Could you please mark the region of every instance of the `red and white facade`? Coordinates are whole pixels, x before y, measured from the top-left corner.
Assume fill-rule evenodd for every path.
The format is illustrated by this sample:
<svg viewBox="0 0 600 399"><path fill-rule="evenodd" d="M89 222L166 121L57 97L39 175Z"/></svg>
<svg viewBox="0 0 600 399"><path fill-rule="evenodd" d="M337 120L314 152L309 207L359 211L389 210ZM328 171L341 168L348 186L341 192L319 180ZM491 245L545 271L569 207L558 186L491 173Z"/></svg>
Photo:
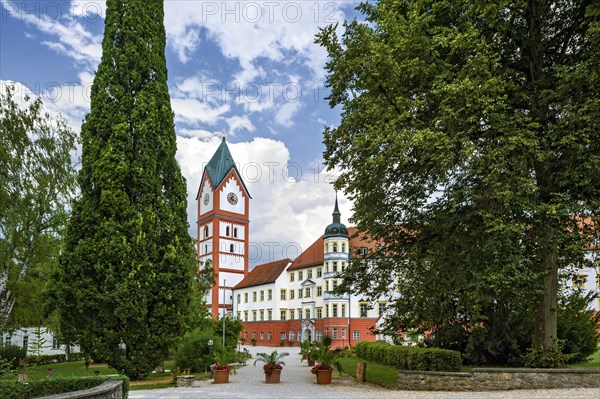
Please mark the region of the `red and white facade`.
<svg viewBox="0 0 600 399"><path fill-rule="evenodd" d="M337 296L330 293L341 281L334 276L346 267L352 253L356 256L364 249L371 248L373 244L357 238L351 240L343 237L320 237L294 261L288 259L257 266L249 274L233 291L233 315L243 321L244 328L242 335L246 343L250 343L255 339L257 345L271 346L288 345L291 341L295 346L300 340L318 341L325 335L332 337L334 347L350 347L361 341L372 341L385 339L385 337L373 335L371 331L385 316L387 305L385 300L370 302L351 294ZM350 237L357 231L353 228L349 228Z"/></svg>

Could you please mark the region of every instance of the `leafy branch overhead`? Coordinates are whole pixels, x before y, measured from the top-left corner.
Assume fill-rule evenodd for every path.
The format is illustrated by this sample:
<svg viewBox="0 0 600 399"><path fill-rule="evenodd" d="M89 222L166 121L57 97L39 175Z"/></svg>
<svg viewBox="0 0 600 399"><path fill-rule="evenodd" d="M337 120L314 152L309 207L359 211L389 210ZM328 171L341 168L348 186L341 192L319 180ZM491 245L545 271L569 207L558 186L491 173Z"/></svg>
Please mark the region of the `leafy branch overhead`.
<svg viewBox="0 0 600 399"><path fill-rule="evenodd" d="M341 125L324 129L325 163L342 171L336 183L354 202L354 222L374 239L386 243L387 260L365 270L358 263L350 268L340 290L356 289L370 299L397 289L403 295L392 307L396 314L389 331L412 327L434 332L433 337L442 338L444 329L464 323L466 329L504 320L509 331L523 316L534 323L532 346L540 348L540 359L556 351L558 270L569 265L583 264L584 248L597 236L600 211L600 74L600 4L588 0L569 1L403 1L381 0L375 3L363 3L358 7L368 22L346 22L338 38L336 25L323 28L315 39L329 54L327 83L331 87L330 106L342 108ZM366 284L355 288L355 281L378 281L383 274L390 284ZM510 321L504 315L522 315ZM454 339L442 339L450 346Z"/></svg>
<svg viewBox="0 0 600 399"><path fill-rule="evenodd" d="M18 98L23 95L12 83L3 83L0 89L0 168L0 330L9 323L13 325L41 325L44 320L44 308L39 305L50 271L56 266L61 240L68 215L68 203L75 193L75 172L72 160L77 137L62 117L54 117L44 112L42 100L28 97Z"/></svg>

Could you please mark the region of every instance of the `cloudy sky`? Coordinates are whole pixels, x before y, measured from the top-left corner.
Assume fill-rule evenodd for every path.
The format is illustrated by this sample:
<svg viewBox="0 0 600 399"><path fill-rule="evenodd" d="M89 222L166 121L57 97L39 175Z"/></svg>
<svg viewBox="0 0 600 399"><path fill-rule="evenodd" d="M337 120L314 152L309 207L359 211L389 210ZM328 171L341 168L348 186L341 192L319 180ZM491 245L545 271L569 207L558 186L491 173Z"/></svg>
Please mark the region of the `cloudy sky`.
<svg viewBox="0 0 600 399"><path fill-rule="evenodd" d="M203 167L217 148L225 129L230 149L252 195L250 235L251 244L250 261L251 265L287 257L293 258L320 236L331 218L335 193L331 185L336 173L325 171L322 162L322 134L324 126L339 124L339 109L330 109L325 98L328 91L324 86L326 54L324 50L313 43L318 27L359 17L354 9L358 1L327 1L307 0L285 1L225 1L165 0L166 54L172 107L174 111L178 145L177 158L188 184L188 218L192 235L196 236L195 225L196 215L194 203ZM101 43L104 26L105 3L97 1L18 1L0 0L0 81L17 85L17 95L28 93L41 97L50 112L59 112L66 117L74 130L79 132L82 119L89 110L89 92L101 54ZM347 223L351 205L340 193L341 220Z"/></svg>

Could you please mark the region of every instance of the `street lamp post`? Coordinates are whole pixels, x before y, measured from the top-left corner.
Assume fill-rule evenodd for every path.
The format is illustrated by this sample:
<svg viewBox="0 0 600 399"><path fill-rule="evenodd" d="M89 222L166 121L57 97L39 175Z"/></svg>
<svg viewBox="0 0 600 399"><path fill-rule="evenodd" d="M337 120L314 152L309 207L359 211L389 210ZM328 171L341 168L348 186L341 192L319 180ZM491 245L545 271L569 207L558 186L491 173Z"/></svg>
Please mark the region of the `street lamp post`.
<svg viewBox="0 0 600 399"><path fill-rule="evenodd" d="M209 340L207 344L208 344L209 350L209 362L212 363L212 348L214 343L213 340ZM211 375L212 373L212 368L211 370Z"/></svg>

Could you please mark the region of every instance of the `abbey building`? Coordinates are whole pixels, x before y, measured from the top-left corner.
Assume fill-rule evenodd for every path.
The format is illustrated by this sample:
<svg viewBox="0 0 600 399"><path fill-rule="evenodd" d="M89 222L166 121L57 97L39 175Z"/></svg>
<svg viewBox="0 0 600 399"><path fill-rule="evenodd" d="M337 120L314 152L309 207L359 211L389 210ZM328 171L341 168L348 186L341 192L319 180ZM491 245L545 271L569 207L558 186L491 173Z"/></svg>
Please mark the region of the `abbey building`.
<svg viewBox="0 0 600 399"><path fill-rule="evenodd" d="M244 324L243 336L247 343L254 342L259 345L279 346L283 343L320 340L325 334L331 336L336 347L352 346L359 341L373 341L378 338L370 331L380 323L386 312L386 301L367 302L350 293L334 296L330 291L336 288L340 281L337 274L346 268L351 258L366 252L372 244L360 238L352 238L357 231L342 224L336 198L331 224L324 226L324 234L295 259L283 259L260 265L249 271L248 262L250 207L251 197L234 162L224 139L204 170L197 196L198 214L197 226L198 242L198 256L200 267L212 267L216 274L215 284L207 297L207 303L214 318L229 314L240 319Z"/></svg>

